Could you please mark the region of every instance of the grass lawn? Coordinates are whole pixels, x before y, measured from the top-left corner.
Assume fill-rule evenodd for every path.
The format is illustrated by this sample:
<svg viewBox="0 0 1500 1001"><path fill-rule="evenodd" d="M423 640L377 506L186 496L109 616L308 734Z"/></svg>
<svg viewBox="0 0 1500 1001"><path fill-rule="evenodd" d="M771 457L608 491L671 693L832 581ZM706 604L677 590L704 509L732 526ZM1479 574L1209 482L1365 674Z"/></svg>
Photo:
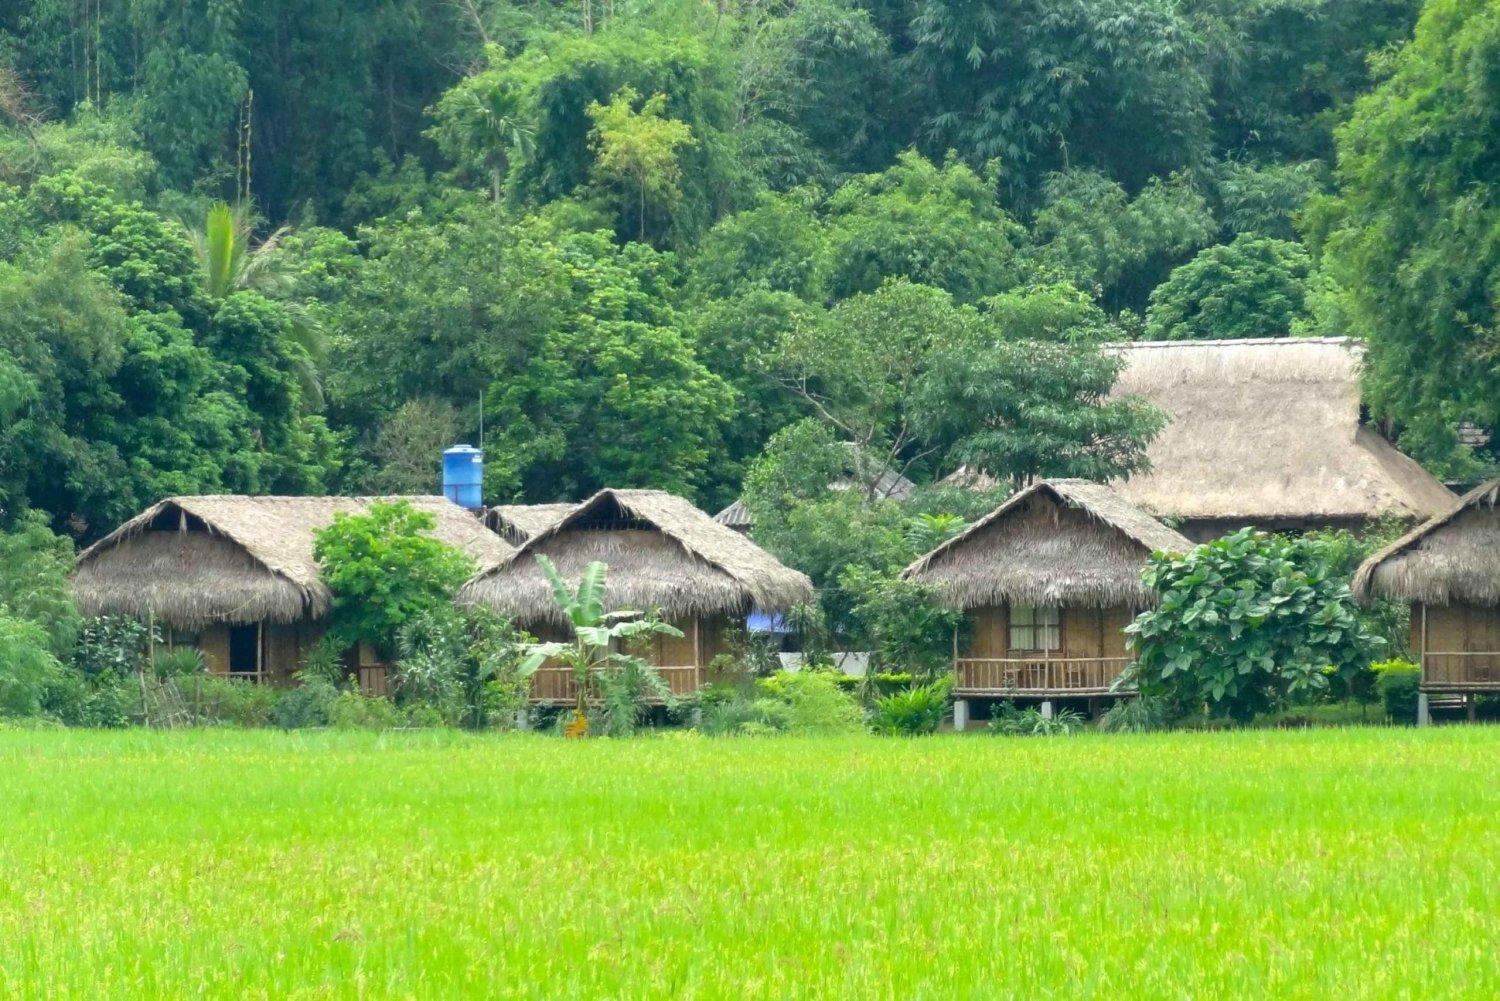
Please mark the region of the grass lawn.
<svg viewBox="0 0 1500 1001"><path fill-rule="evenodd" d="M713 998L1439 998L1500 995L1500 727L1021 739L951 736L923 740L711 741L686 737L617 742L431 734L3 732L0 741L0 995L30 998L340 997Z"/></svg>

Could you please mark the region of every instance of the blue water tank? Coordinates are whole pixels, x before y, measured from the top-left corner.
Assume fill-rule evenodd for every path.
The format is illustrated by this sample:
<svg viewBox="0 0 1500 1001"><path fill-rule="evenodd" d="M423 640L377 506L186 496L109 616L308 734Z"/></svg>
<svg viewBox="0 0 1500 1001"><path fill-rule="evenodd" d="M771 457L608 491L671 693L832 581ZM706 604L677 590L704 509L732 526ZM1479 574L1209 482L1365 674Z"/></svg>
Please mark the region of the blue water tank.
<svg viewBox="0 0 1500 1001"><path fill-rule="evenodd" d="M483 507L483 454L481 450L462 443L447 449L443 454L443 494L450 500L470 510L477 510Z"/></svg>

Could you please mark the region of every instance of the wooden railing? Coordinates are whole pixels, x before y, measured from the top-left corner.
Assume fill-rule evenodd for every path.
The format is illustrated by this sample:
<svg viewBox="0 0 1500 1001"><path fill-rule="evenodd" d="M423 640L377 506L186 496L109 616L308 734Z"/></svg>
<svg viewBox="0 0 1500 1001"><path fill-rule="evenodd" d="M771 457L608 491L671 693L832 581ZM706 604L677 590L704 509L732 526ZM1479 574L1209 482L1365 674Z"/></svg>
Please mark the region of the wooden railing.
<svg viewBox="0 0 1500 1001"><path fill-rule="evenodd" d="M531 701L570 703L575 700L574 671L569 667L546 665L537 670L532 677ZM673 697L679 698L694 694L702 685L703 669L693 665L681 666L657 666L656 670L666 682Z"/></svg>
<svg viewBox="0 0 1500 1001"><path fill-rule="evenodd" d="M1428 652L1423 655L1421 686L1430 691L1471 691L1500 690L1500 651L1486 652Z"/></svg>
<svg viewBox="0 0 1500 1001"><path fill-rule="evenodd" d="M1111 685L1131 662L1129 657L1111 658L1000 659L980 658L958 658L955 662L955 695L1095 695L1107 693Z"/></svg>

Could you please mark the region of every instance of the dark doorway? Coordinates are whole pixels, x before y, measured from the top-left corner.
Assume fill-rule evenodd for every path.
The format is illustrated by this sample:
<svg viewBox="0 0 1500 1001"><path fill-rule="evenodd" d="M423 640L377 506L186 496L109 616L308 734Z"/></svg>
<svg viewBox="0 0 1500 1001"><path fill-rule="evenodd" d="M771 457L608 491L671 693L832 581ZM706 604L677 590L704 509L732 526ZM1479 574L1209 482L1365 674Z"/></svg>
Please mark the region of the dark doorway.
<svg viewBox="0 0 1500 1001"><path fill-rule="evenodd" d="M230 626L229 635L229 673L235 674L257 675L259 666L258 653L260 634L259 624Z"/></svg>

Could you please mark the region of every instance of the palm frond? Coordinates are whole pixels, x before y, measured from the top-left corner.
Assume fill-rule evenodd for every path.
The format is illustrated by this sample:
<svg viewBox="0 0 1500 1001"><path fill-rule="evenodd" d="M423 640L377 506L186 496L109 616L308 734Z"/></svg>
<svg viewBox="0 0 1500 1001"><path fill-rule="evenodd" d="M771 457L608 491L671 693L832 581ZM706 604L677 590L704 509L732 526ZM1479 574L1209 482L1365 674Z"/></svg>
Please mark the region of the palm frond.
<svg viewBox="0 0 1500 1001"><path fill-rule="evenodd" d="M567 615L569 619L576 622L575 610L577 602L571 590L550 559L542 554L537 554L536 561L548 579L551 586L556 604Z"/></svg>
<svg viewBox="0 0 1500 1001"><path fill-rule="evenodd" d="M588 564L581 576L577 594L577 599L582 620L590 624L603 621L604 611L604 595L607 581L608 567L604 562L595 561Z"/></svg>

